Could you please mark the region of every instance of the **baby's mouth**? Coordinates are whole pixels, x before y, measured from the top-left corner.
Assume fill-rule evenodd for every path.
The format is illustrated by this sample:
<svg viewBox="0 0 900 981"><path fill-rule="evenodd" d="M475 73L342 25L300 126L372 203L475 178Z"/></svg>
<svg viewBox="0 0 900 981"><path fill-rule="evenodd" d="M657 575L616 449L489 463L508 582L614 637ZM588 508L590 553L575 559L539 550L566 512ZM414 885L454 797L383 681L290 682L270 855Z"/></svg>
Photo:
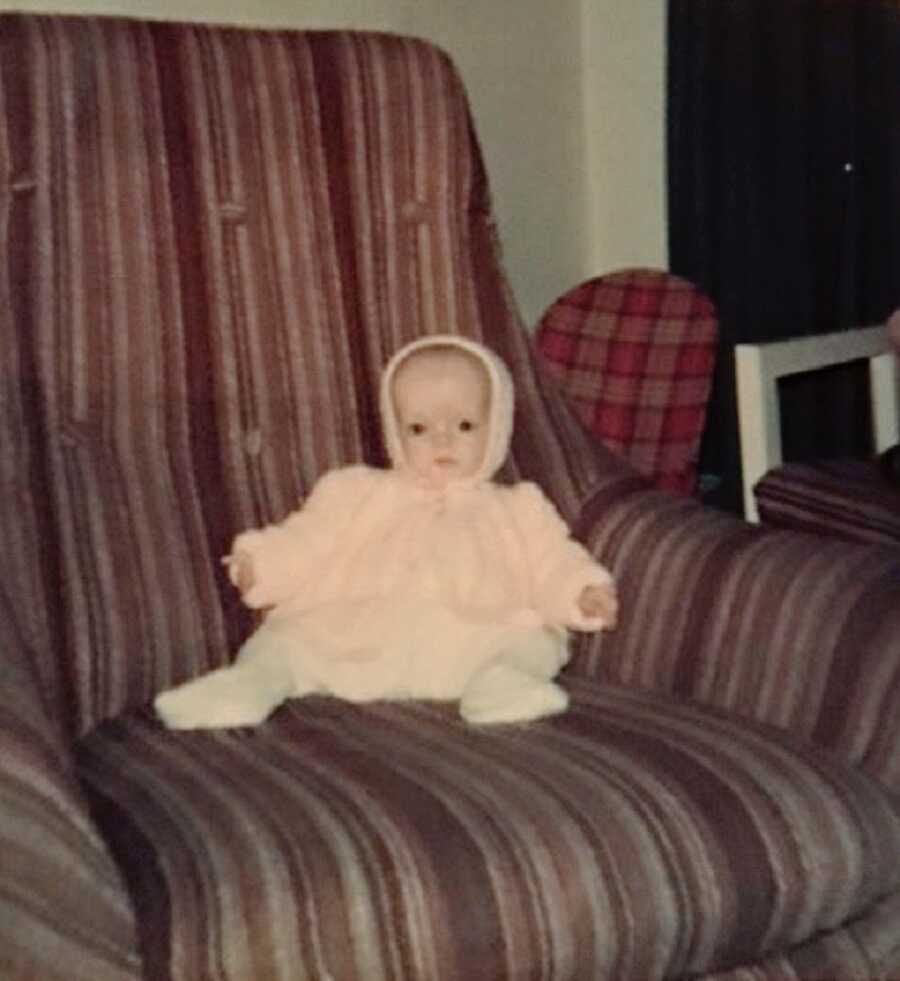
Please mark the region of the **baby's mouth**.
<svg viewBox="0 0 900 981"><path fill-rule="evenodd" d="M435 458L434 464L441 468L455 467L457 461L453 457L445 456Z"/></svg>

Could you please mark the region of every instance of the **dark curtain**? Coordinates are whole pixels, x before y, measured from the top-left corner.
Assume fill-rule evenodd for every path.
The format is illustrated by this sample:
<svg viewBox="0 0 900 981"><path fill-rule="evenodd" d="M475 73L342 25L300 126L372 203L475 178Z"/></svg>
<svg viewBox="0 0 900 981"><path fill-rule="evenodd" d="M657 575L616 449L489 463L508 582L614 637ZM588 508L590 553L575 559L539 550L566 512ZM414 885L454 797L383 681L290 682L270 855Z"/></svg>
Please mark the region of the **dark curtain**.
<svg viewBox="0 0 900 981"><path fill-rule="evenodd" d="M700 468L723 479L714 503L740 510L740 477L733 358L734 343L773 340L880 323L900 302L900 0L668 0L667 117L669 256L672 271L694 281L716 301L721 319L722 343ZM865 366L859 366L785 380L780 391L785 459L857 455L871 451Z"/></svg>

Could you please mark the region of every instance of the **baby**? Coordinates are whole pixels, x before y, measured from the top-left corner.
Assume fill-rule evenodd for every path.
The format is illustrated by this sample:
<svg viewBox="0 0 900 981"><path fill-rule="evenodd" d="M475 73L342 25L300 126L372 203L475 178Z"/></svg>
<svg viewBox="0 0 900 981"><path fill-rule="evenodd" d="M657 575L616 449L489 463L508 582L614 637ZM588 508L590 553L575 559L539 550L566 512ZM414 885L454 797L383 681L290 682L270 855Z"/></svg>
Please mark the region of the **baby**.
<svg viewBox="0 0 900 981"><path fill-rule="evenodd" d="M238 535L226 560L230 577L250 607L268 610L263 623L241 648L235 663L159 695L155 710L169 728L209 728L257 725L286 699L320 692L357 702L381 699L459 700L461 715L472 724L524 721L564 711L568 697L553 679L567 660L567 628L590 632L615 625L618 604L611 575L574 541L554 507L532 482L503 487L491 481L507 455L513 420L513 383L503 362L483 346L455 335L441 335L418 340L399 351L383 371L380 412L392 469L351 466L325 474L314 487L304 506L280 524Z"/></svg>

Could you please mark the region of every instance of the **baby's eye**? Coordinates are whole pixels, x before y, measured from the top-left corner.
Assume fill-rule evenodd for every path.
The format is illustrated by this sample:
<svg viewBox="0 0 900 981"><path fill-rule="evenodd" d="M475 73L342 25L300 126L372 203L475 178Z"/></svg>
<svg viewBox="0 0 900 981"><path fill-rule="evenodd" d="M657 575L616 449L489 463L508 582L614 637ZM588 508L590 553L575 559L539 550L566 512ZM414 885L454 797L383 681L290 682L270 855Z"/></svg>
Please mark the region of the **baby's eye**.
<svg viewBox="0 0 900 981"><path fill-rule="evenodd" d="M409 434L416 436L424 434L426 430L424 424L418 423L412 423L407 427Z"/></svg>
<svg viewBox="0 0 900 981"><path fill-rule="evenodd" d="M474 431L477 427L476 423L475 423L470 420L462 420L459 424L460 431L465 432L470 432Z"/></svg>

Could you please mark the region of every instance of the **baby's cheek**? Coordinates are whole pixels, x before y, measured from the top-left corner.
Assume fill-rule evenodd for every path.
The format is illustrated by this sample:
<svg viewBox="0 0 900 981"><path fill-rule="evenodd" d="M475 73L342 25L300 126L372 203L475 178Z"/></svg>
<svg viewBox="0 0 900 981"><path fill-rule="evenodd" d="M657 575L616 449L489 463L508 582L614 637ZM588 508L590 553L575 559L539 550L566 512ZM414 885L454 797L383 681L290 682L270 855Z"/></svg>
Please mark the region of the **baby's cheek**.
<svg viewBox="0 0 900 981"><path fill-rule="evenodd" d="M424 456L422 444L414 440L408 440L404 446L405 459L409 465L415 469L421 469L423 465L423 458Z"/></svg>

